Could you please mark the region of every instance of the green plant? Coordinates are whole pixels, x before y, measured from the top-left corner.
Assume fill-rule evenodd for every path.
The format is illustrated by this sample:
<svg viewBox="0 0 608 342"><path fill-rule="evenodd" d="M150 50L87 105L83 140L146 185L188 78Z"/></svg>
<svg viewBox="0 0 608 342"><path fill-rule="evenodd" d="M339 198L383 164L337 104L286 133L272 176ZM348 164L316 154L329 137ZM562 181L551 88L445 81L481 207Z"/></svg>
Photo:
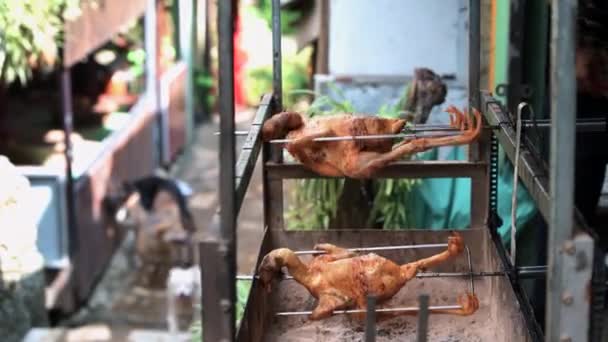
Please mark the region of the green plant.
<svg viewBox="0 0 608 342"><path fill-rule="evenodd" d="M281 33L286 35L294 33L295 30L294 25L302 16L302 15L299 11L286 9L282 8L280 12L281 12ZM272 0L259 0L255 6L251 6L249 9L251 11L257 16L263 19L267 24L270 29L272 26Z"/></svg>
<svg viewBox="0 0 608 342"><path fill-rule="evenodd" d="M79 15L79 0L27 0L11 1L5 0L0 2L0 84L6 85L18 81L24 85L32 75L32 71L38 67L52 67L58 59L59 50L61 46L63 23L64 18L71 18Z"/></svg>
<svg viewBox="0 0 608 342"><path fill-rule="evenodd" d="M297 181L293 195L293 204L286 213L287 225L288 229L301 229L322 228L327 229L332 219L336 216L338 200L341 196L344 183L344 179L312 179ZM412 224L406 205L410 202L410 194L419 181L410 179L398 180L387 179L385 180L374 180L374 200L370 215L368 224L382 223L383 228L390 229L409 228ZM319 115L328 115L340 112L357 112L355 107L335 85L329 84L330 89L338 99L325 95L319 95L307 90L293 91L294 94L316 95L315 100L310 105L306 113L310 118ZM407 89L395 105L384 104L378 111L379 116L394 118L400 116L408 92Z"/></svg>
<svg viewBox="0 0 608 342"><path fill-rule="evenodd" d="M239 325L244 313L252 283L250 280L237 280L236 284L237 296L237 301L235 309L236 322L237 326ZM200 320L197 320L191 325L190 330L191 342L200 342L202 339L202 325Z"/></svg>
<svg viewBox="0 0 608 342"><path fill-rule="evenodd" d="M209 109L214 107L217 97L213 91L215 83L214 79L208 71L196 68L194 70L194 86L195 96L199 98L198 100L204 108Z"/></svg>
<svg viewBox="0 0 608 342"><path fill-rule="evenodd" d="M286 95L284 98L284 104L287 108L291 106L297 101L298 89L305 89L309 87L308 66L312 52L312 48L306 48L294 55L284 56L282 63L283 91ZM257 104L262 95L271 91L273 79L271 65L261 67L253 68L247 72L246 78L247 100L250 104Z"/></svg>

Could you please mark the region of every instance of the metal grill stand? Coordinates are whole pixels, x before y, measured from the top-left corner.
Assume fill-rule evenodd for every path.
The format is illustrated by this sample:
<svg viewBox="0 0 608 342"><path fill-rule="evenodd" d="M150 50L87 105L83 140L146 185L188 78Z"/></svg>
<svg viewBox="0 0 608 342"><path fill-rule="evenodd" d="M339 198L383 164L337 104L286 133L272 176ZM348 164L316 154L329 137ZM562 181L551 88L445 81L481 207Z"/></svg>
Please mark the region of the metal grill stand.
<svg viewBox="0 0 608 342"><path fill-rule="evenodd" d="M594 244L586 233L572 239L573 228L583 226L579 220L573 223L572 175L574 136L574 22L575 2L553 0L551 76L553 86L552 121L551 195L548 190L549 179L540 171L543 167L524 149L519 157L519 175L535 199L542 214L551 224L549 271L547 326L547 341L587 341L587 323L589 304L584 285L590 280ZM497 331L510 341L539 341L543 338L526 296L517 280L527 274L543 274L542 267L515 270L495 229L500 224L496 213L496 172L497 142L501 142L510 159L514 157L514 132L509 120L496 100L479 90L480 0L469 0L469 103L481 110L496 135L486 130L482 139L470 149L469 161L431 162L396 162L380 171L377 176L383 178L465 177L471 179L472 203L471 217L472 227L486 227L462 231L468 241L476 241L474 259L482 258L476 266L491 267L491 271L473 272L470 264L465 275L474 278L481 275L478 282L488 293L486 306L498 311ZM203 314L203 332L206 341L234 341L236 337L234 326L234 220L242 203L262 143L260 133L261 126L269 116L282 110L280 16L280 0L272 0L273 54L273 93L264 96L235 167L234 156L234 127L232 98L232 7L231 1L219 1L220 66L221 142L221 215L214 218L211 239L202 245L203 275L203 305L208 315ZM288 247L293 249L324 240L341 245L349 243L361 246L363 242L378 241L389 243L406 240L427 243L446 232L416 231L324 231L284 232L282 180L296 178L322 178L297 164L286 164L281 161L281 148L276 144L263 144L264 209L266 232L260 251L260 258L274 247ZM253 276L253 285L238 336L239 341L266 341L265 334L272 323L268 315L276 309L276 303L264 291ZM375 329L369 327L370 337Z"/></svg>

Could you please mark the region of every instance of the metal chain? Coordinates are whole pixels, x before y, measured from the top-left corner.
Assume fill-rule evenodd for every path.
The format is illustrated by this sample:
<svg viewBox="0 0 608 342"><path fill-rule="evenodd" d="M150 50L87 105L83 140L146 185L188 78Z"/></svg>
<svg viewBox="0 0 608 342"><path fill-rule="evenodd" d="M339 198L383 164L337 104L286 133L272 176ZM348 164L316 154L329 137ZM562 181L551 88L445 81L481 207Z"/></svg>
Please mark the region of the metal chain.
<svg viewBox="0 0 608 342"><path fill-rule="evenodd" d="M488 223L492 229L496 229L502 225L502 219L498 215L498 157L499 145L498 140L495 133L491 131L490 150L490 165L489 176L490 180L489 193L490 212L489 213L489 221Z"/></svg>

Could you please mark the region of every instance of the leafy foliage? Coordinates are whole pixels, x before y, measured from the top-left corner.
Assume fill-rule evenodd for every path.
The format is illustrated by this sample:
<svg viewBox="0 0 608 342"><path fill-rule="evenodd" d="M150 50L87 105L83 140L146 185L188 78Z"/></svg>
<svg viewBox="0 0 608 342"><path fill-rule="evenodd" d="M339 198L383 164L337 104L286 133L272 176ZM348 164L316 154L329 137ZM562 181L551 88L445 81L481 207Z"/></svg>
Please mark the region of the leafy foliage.
<svg viewBox="0 0 608 342"><path fill-rule="evenodd" d="M207 71L203 69L199 68L195 68L194 73L194 83L195 93L197 97L203 97L199 99L204 108L209 109L214 107L217 99L217 96L214 94L213 89L215 82L212 75Z"/></svg>
<svg viewBox="0 0 608 342"><path fill-rule="evenodd" d="M60 47L63 24L63 18L69 18L79 15L79 0L27 0L11 1L5 0L0 2L0 84L10 84L17 81L23 84L31 77L33 69L37 67L51 67L56 63Z"/></svg>
<svg viewBox="0 0 608 342"><path fill-rule="evenodd" d="M284 56L282 63L283 91L287 95L284 99L284 105L288 107L294 104L297 99L297 89L304 89L309 87L308 64L312 51L310 48L306 48L294 55ZM247 72L246 78L247 98L248 102L254 104L258 103L262 95L271 91L273 78L272 73L272 65L254 68Z"/></svg>
<svg viewBox="0 0 608 342"><path fill-rule="evenodd" d="M295 190L293 194L293 204L286 213L287 225L289 229L301 229L322 228L327 229L331 220L336 214L338 201L343 191L344 179L306 179L297 181ZM401 180L383 179L374 181L375 191L374 200L369 219L369 224L382 223L383 228L388 229L410 228L412 224L407 208L407 204L411 200L410 194L420 180L405 179ZM347 113L357 112L353 105L335 85L329 84L330 90L337 96L338 100L326 95L317 95L306 112L311 117L318 115L329 115L337 113ZM384 104L379 110L379 116L394 118L399 117L408 93L407 89L395 105ZM301 90L292 93L301 94L316 95L313 91Z"/></svg>
<svg viewBox="0 0 608 342"><path fill-rule="evenodd" d="M291 34L295 32L294 24L300 19L302 15L300 12L293 10L281 9L281 33L286 35ZM263 19L271 30L272 24L272 0L259 0L256 6L252 6L250 10L257 16Z"/></svg>

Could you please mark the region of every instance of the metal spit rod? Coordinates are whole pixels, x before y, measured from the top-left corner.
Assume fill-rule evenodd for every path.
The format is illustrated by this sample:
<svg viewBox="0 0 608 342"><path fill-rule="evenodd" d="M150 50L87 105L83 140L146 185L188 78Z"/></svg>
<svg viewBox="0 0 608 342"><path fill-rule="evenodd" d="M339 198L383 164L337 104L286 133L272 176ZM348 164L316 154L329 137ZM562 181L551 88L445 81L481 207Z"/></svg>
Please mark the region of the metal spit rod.
<svg viewBox="0 0 608 342"><path fill-rule="evenodd" d="M405 132L428 132L447 131L451 132L460 130L449 125L441 124L426 124L417 126L407 127L402 130ZM249 131L237 130L233 132L235 136L247 136L249 133ZM217 131L213 135L217 136L221 135L221 132Z"/></svg>
<svg viewBox="0 0 608 342"><path fill-rule="evenodd" d="M424 278L461 277L478 277L501 276L506 276L508 272L504 271L481 271L477 272L423 272L419 273L414 277L419 278ZM546 265L541 268L535 269L522 268L518 268L518 275L524 277L547 273L546 272ZM237 275L236 279L241 280L251 280L260 278L256 275ZM285 275L281 280L293 280L293 277L289 275Z"/></svg>
<svg viewBox="0 0 608 342"><path fill-rule="evenodd" d="M410 249L433 248L443 248L449 245L446 243L438 243L434 244L407 245L386 246L372 247L348 248L347 251L354 252L367 252L378 251L401 250ZM326 252L317 250L305 250L303 251L295 251L294 253L297 255L324 254Z"/></svg>
<svg viewBox="0 0 608 342"><path fill-rule="evenodd" d="M405 133L401 134L383 134L375 135L353 136L340 136L320 137L312 139L315 142L333 142L337 141L360 140L394 139L405 138L411 138L413 139L426 137L427 138L434 137L438 137L457 136L462 134L461 132L447 131L443 131L430 132L427 134ZM282 144L289 143L293 141L292 139L274 139L269 141L269 143L274 144Z"/></svg>
<svg viewBox="0 0 608 342"><path fill-rule="evenodd" d="M578 131L589 131L600 132L608 130L608 121L603 119L578 119L576 125ZM405 128L404 131L409 132L451 132L458 131L458 129L446 124L422 124ZM532 128L536 127L541 128L550 128L550 121L546 119L541 119L535 120L526 119L522 121L522 126L526 128ZM248 136L249 131L238 130L233 132L235 136ZM217 131L213 134L217 136L221 135L221 132ZM496 127L492 126L488 126L487 129L495 129Z"/></svg>
<svg viewBox="0 0 608 342"><path fill-rule="evenodd" d="M406 312L415 312L419 311L420 307L397 307L395 308L382 308L374 310L377 313L383 313ZM289 316L308 315L312 314L312 311L288 311L282 312L275 313L275 316ZM436 306L429 306L428 309L431 310L443 310L462 309L462 306L458 305L440 305ZM347 314L364 313L367 311L364 309L352 309L348 310L339 310L333 311L333 314Z"/></svg>

